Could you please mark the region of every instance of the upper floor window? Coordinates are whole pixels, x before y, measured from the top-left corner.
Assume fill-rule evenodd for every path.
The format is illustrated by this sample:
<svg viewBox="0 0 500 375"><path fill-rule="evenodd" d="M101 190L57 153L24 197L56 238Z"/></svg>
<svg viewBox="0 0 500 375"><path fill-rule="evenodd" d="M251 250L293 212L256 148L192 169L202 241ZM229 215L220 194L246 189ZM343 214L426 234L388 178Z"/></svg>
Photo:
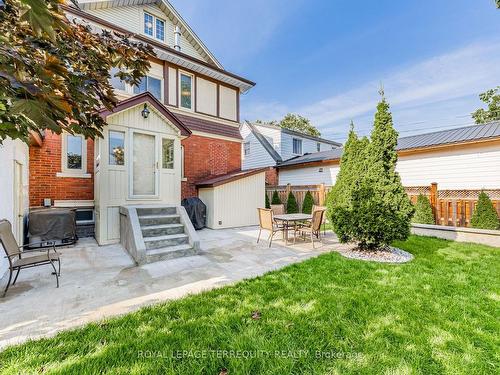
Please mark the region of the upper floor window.
<svg viewBox="0 0 500 375"><path fill-rule="evenodd" d="M244 156L246 156L250 155L251 150L250 147L250 142L245 142L244 145Z"/></svg>
<svg viewBox="0 0 500 375"><path fill-rule="evenodd" d="M114 76L119 72L119 69L115 67L111 69L110 74L111 78L110 79L110 83L114 89L125 91L126 90L126 86L124 81L123 81L118 77Z"/></svg>
<svg viewBox="0 0 500 375"><path fill-rule="evenodd" d="M293 138L293 154L302 155L302 140L297 138Z"/></svg>
<svg viewBox="0 0 500 375"><path fill-rule="evenodd" d="M180 104L182 108L193 109L193 93L192 86L193 76L189 74L184 73L180 73Z"/></svg>
<svg viewBox="0 0 500 375"><path fill-rule="evenodd" d="M159 40L164 41L165 33L165 21L145 12L144 15L144 33Z"/></svg>
<svg viewBox="0 0 500 375"><path fill-rule="evenodd" d="M321 145L318 141L317 146L317 152L320 152L321 148Z"/></svg>
<svg viewBox="0 0 500 375"><path fill-rule="evenodd" d="M148 91L155 97L162 102L162 80L160 79L149 76L144 76L141 80L138 86L134 86L134 94L139 94Z"/></svg>

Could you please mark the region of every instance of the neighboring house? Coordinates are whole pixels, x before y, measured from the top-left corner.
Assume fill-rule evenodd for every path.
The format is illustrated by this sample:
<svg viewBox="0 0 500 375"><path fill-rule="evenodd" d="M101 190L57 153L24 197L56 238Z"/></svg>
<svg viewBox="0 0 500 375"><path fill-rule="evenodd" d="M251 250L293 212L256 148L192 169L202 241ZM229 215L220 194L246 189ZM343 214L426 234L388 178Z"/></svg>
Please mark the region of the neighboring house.
<svg viewBox="0 0 500 375"><path fill-rule="evenodd" d="M277 165L288 159L306 154L335 149L341 146L340 143L317 137L315 137L273 125L258 123L253 123L246 121L240 125L240 132L243 139L242 150L242 169L250 169Z"/></svg>
<svg viewBox="0 0 500 375"><path fill-rule="evenodd" d="M490 123L399 138L397 148L399 158L396 168L400 175L404 186L428 186L434 182L438 183L440 189L454 190L461 189L473 190L482 189L500 189L500 121ZM279 185L313 185L317 184L334 185L339 168L339 164L343 149L338 149L301 156L284 162L279 165Z"/></svg>
<svg viewBox="0 0 500 375"><path fill-rule="evenodd" d="M141 204L179 204L182 198L197 195L197 182L208 178L241 170L241 136L239 131L240 95L253 87L254 83L225 70L213 55L167 0L122 0L117 1L79 1L79 7L63 6L69 19L91 23L96 31L110 30L131 35L131 39L150 44L157 56L150 58L151 68L138 87L133 87L117 79L111 81L120 100L116 110L100 112L110 125L104 129L103 137L94 141L78 135L46 133L41 146L30 146L30 181L29 188L30 206L40 206L45 198L49 198L55 206L77 207L77 223L95 223L95 235L100 245L119 241L119 206Z"/></svg>

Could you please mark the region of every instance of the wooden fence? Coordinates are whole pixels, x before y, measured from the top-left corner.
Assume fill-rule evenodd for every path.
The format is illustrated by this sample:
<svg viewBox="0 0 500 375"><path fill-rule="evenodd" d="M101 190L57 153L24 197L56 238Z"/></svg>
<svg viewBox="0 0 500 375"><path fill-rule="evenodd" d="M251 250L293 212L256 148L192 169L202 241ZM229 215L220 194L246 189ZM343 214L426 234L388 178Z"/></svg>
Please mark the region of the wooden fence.
<svg viewBox="0 0 500 375"><path fill-rule="evenodd" d="M404 187L412 203L415 203L419 194L423 194L429 198L435 218L436 224L441 225L464 227L470 226L470 221L477 202L478 196L481 190L439 190L437 182L427 186L418 186ZM332 186L322 185L305 185L297 186L287 185L266 187L266 192L271 203L273 191L277 191L282 202L286 203L289 192L293 193L296 199L300 211L302 211L302 205L306 192L310 191L313 197L315 205L324 205L326 201L326 197ZM483 190L488 194L500 217L500 189L493 190Z"/></svg>

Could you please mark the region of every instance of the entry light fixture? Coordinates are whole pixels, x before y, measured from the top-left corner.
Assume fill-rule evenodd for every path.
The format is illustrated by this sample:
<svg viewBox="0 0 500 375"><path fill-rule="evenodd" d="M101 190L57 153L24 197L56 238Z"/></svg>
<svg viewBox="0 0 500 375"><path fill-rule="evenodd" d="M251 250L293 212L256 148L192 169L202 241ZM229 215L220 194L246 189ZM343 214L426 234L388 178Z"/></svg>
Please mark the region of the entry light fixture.
<svg viewBox="0 0 500 375"><path fill-rule="evenodd" d="M141 114L144 119L147 119L150 113L150 110L148 108L146 102L144 105L143 111L142 109Z"/></svg>

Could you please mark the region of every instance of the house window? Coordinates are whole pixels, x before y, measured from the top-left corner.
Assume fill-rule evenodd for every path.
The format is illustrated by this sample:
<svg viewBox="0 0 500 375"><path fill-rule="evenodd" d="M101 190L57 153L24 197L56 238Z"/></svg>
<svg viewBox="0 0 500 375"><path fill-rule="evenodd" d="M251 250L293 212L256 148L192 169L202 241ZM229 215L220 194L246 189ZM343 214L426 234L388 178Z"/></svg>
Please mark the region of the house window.
<svg viewBox="0 0 500 375"><path fill-rule="evenodd" d="M302 155L302 141L301 139L293 138L293 153L298 155Z"/></svg>
<svg viewBox="0 0 500 375"><path fill-rule="evenodd" d="M83 162L83 137L79 136L67 135L66 138L67 142L66 159L66 168L72 170L82 170Z"/></svg>
<svg viewBox="0 0 500 375"><path fill-rule="evenodd" d="M174 140L172 139L167 139L163 138L162 141L162 168L167 169L174 169Z"/></svg>
<svg viewBox="0 0 500 375"><path fill-rule="evenodd" d="M117 68L115 67L111 69L110 74L110 80L109 80L112 87L118 90L124 91L126 90L125 81L123 81L119 78L115 76L120 70Z"/></svg>
<svg viewBox="0 0 500 375"><path fill-rule="evenodd" d="M190 75L184 73L180 73L180 104L182 108L192 109L193 99L192 87L192 83L193 77Z"/></svg>
<svg viewBox="0 0 500 375"><path fill-rule="evenodd" d="M156 27L155 34L156 38L162 41L164 41L165 26L165 22L164 21L157 18L155 23Z"/></svg>
<svg viewBox="0 0 500 375"><path fill-rule="evenodd" d="M125 133L117 131L109 131L109 165L124 165L125 157Z"/></svg>
<svg viewBox="0 0 500 375"><path fill-rule="evenodd" d="M250 142L245 142L244 145L244 156L246 156L250 155Z"/></svg>
<svg viewBox="0 0 500 375"><path fill-rule="evenodd" d="M144 13L144 32L146 35L153 36L153 31L154 23L153 25L154 18L153 16L147 13Z"/></svg>
<svg viewBox="0 0 500 375"><path fill-rule="evenodd" d="M165 33L165 21L154 16L148 13L144 13L144 33L147 35L152 37L155 36L155 38L159 40L164 41Z"/></svg>
<svg viewBox="0 0 500 375"><path fill-rule="evenodd" d="M162 102L162 80L160 79L149 76L144 76L140 82L138 86L134 86L134 94L139 94L148 91L156 98Z"/></svg>
<svg viewBox="0 0 500 375"><path fill-rule="evenodd" d="M321 145L318 141L317 146L317 152L320 152L321 150Z"/></svg>

